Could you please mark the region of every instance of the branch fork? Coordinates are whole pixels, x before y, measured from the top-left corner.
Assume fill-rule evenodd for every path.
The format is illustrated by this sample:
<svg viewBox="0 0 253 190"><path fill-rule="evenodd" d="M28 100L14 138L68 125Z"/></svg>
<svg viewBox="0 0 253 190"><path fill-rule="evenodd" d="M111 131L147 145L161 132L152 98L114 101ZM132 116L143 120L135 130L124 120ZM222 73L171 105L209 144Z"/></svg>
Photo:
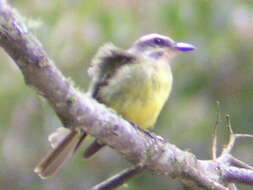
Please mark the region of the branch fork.
<svg viewBox="0 0 253 190"><path fill-rule="evenodd" d="M92 190L105 189L114 189L124 183L134 176L133 171L138 171L134 174L141 174L145 171L150 171L157 175L162 175L178 180L188 190L236 190L235 184L240 183L253 186L253 171L251 166L235 158L231 155L231 151L238 140L246 138L252 138L252 135L244 134L237 134L232 131L229 117L227 117L227 124L230 134L229 141L222 151L221 155L216 155L217 138L215 134L214 137L212 150L213 160L199 160L191 153L180 149L174 145L153 134L149 135L135 127L105 107L81 92L70 83L56 67L48 56L40 43L29 31L25 25L20 15L3 0L0 0L0 45L9 55L14 61L20 69L27 84L33 88L44 97L51 105L64 126L71 126L81 128L90 134L94 136L114 149L119 153L134 166L122 172L116 179L120 179L115 184L115 177L99 186L95 186ZM126 181L121 181L123 175Z"/></svg>

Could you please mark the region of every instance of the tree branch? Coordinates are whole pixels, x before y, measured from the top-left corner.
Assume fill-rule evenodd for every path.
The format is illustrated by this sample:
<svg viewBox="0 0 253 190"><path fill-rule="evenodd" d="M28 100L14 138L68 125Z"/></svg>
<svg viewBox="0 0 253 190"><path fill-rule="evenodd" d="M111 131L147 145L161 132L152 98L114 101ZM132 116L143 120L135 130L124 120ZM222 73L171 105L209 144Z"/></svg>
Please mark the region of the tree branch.
<svg viewBox="0 0 253 190"><path fill-rule="evenodd" d="M246 184L249 185L253 185L253 172L252 170L239 168L233 167L225 167L224 169L223 167L224 178L228 181L236 183Z"/></svg>
<svg viewBox="0 0 253 190"><path fill-rule="evenodd" d="M248 170L230 165L228 159L224 158L230 154L227 151L215 160L202 161L196 159L194 155L188 152L181 150L174 145L167 142L161 137L142 131L128 122L121 118L112 111L76 89L63 75L55 66L52 61L47 55L41 44L29 31L23 22L21 16L13 9L8 6L4 0L0 0L0 44L15 62L22 72L26 83L47 99L64 125L67 126L83 128L85 131L99 139L120 153L125 159L134 164L145 166L146 169L158 175L164 175L170 178L175 178L185 185L190 190L196 190L200 189L213 190L226 190L233 189L228 186L228 182L251 184L253 176L252 170Z"/></svg>
<svg viewBox="0 0 253 190"><path fill-rule="evenodd" d="M120 186L124 184L128 179L130 179L138 174L139 175L143 172L145 168L137 165L138 166L126 169L112 177L95 186L90 189L93 190L102 190L115 189Z"/></svg>

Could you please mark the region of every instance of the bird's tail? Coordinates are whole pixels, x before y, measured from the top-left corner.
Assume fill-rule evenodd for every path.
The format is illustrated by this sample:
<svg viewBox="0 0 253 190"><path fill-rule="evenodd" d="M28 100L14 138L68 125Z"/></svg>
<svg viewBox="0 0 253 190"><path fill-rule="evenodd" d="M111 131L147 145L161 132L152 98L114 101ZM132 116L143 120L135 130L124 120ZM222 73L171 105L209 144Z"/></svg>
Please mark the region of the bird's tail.
<svg viewBox="0 0 253 190"><path fill-rule="evenodd" d="M98 139L95 139L87 148L84 153L84 158L89 158L93 156L93 155L104 147L105 147L105 145L102 141L101 143Z"/></svg>
<svg viewBox="0 0 253 190"><path fill-rule="evenodd" d="M42 179L46 178L52 175L58 171L61 168L65 161L67 161L77 149L85 138L87 134L83 131L69 130L62 131L58 130L58 131L49 136L49 140L54 148L46 157L42 159L40 163L38 164L34 170Z"/></svg>

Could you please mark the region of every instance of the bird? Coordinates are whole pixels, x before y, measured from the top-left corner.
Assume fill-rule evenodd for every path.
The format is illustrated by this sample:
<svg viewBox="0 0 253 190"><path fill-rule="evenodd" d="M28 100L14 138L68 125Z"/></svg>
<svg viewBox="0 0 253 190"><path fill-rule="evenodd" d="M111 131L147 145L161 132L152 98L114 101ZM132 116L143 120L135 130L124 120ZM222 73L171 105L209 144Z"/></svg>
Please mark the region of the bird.
<svg viewBox="0 0 253 190"><path fill-rule="evenodd" d="M152 129L155 124L160 113L170 95L173 82L173 77L171 69L171 64L172 60L178 53L191 51L196 48L191 44L184 42L176 42L169 37L159 34L153 33L142 36L132 44L129 48L125 50L117 47L112 43L108 43L102 46L92 60L88 73L91 78L90 86L87 94L99 102L116 111L116 113L128 121L144 130ZM69 159L78 148L88 134L82 129L71 130L61 127L56 132L49 136L53 149L36 167L34 171L43 179L52 175L60 169L65 161ZM89 158L106 145L96 138L84 152L84 157Z"/></svg>

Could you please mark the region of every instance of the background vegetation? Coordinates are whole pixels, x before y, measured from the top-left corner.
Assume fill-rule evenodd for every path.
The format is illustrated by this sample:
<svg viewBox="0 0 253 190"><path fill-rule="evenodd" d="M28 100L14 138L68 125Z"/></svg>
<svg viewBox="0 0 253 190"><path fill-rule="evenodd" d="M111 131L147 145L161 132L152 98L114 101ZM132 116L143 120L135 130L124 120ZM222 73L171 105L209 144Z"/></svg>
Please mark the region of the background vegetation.
<svg viewBox="0 0 253 190"><path fill-rule="evenodd" d="M233 129L237 132L253 134L253 106L252 102L253 94L253 3L249 0L186 0L158 0L154 1L136 0L35 0L12 0L11 2L21 13L24 17L31 30L40 40L49 54L63 73L74 81L76 85L86 91L89 81L86 71L95 52L104 42L111 41L121 47L126 48L139 37L148 33L159 33L168 35L177 40L191 42L197 46L197 51L179 56L173 63L174 85L172 96L165 106L154 131L178 146L194 153L201 159L210 159L211 138L216 115L216 100L221 101L221 114L231 113ZM55 114L45 100L35 94L34 90L27 87L24 83L22 75L2 49L0 55L0 168L0 189L9 190L31 189L42 190L60 189L64 190L73 189L77 190L86 189L121 170L128 165L120 156L111 149L107 148L98 154L91 160L82 160L82 151L78 152L70 162L55 176L45 181L40 180L33 172L33 168L41 158L50 149L46 137L61 125ZM137 178L121 189L154 189L161 190L182 188L174 181L147 174ZM243 160L253 164L253 142L243 141L234 149L234 155ZM220 143L225 142L227 136L223 118L219 137ZM252 187L240 186L241 190L253 189Z"/></svg>

